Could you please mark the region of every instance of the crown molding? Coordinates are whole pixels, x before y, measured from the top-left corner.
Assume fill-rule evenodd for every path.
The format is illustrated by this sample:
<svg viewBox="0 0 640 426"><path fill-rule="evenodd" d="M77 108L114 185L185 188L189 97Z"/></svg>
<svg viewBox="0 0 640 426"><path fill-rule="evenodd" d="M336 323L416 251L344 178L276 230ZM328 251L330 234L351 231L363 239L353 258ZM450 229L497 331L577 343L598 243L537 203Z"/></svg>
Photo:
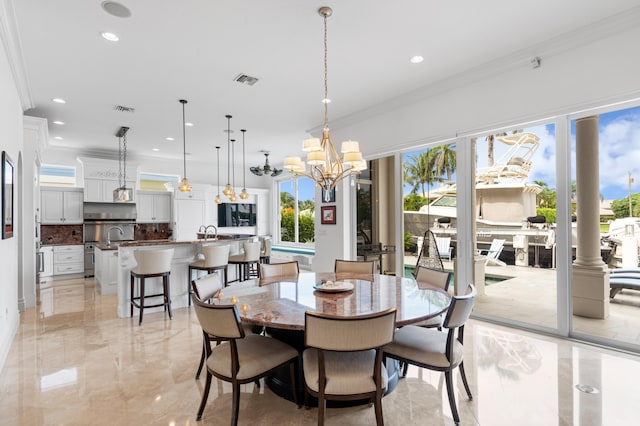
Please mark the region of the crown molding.
<svg viewBox="0 0 640 426"><path fill-rule="evenodd" d="M12 0L0 0L0 38L2 42L20 100L23 111L33 108L34 104L28 82L21 44L17 27L16 21L15 11Z"/></svg>

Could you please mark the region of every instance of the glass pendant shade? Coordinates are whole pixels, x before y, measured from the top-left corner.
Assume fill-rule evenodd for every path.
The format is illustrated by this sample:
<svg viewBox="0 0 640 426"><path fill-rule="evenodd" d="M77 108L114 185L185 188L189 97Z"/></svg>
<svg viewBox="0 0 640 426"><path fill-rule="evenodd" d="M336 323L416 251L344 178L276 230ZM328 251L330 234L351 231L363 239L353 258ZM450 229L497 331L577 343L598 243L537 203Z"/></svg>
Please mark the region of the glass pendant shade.
<svg viewBox="0 0 640 426"><path fill-rule="evenodd" d="M182 192L189 192L192 190L192 186L189 182L187 178L183 178L179 187L179 191Z"/></svg>

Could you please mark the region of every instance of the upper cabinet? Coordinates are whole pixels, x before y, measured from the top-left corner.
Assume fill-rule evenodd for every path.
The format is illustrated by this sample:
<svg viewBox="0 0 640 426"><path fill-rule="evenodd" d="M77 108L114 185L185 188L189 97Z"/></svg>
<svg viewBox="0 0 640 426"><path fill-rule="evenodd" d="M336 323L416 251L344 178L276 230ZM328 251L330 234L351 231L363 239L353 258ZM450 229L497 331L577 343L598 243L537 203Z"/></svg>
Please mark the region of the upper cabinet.
<svg viewBox="0 0 640 426"><path fill-rule="evenodd" d="M147 191L137 191L136 195L137 217L137 223L167 223L171 222L171 193L167 192Z"/></svg>
<svg viewBox="0 0 640 426"><path fill-rule="evenodd" d="M113 202L113 191L120 186L118 180L108 179L93 179L86 178L85 182L84 201L91 202ZM135 189L135 181L126 181L126 187Z"/></svg>
<svg viewBox="0 0 640 426"><path fill-rule="evenodd" d="M41 187L41 224L83 224L83 192L82 188Z"/></svg>

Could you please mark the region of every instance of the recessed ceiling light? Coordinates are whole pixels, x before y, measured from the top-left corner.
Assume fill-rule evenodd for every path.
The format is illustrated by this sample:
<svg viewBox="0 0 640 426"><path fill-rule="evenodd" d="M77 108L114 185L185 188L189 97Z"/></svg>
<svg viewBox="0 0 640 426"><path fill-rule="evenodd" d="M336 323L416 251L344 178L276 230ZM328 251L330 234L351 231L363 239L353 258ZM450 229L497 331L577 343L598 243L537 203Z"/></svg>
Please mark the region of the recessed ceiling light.
<svg viewBox="0 0 640 426"><path fill-rule="evenodd" d="M114 42L119 41L119 37L115 34L110 32L102 32L101 35L104 39L110 41Z"/></svg>
<svg viewBox="0 0 640 426"><path fill-rule="evenodd" d="M176 139L172 137L166 137L166 140L169 141L173 141Z"/></svg>
<svg viewBox="0 0 640 426"><path fill-rule="evenodd" d="M413 56L410 60L411 63L416 64L420 63L424 61L424 58L422 56L416 55L417 56Z"/></svg>
<svg viewBox="0 0 640 426"><path fill-rule="evenodd" d="M64 99L60 98L52 98L51 100L56 103L63 104L67 103L66 102Z"/></svg>
<svg viewBox="0 0 640 426"><path fill-rule="evenodd" d="M322 103L329 104L327 103L331 103L331 99L327 98L323 98L325 99L322 99Z"/></svg>
<svg viewBox="0 0 640 426"><path fill-rule="evenodd" d="M194 125L194 124L190 122L187 122L186 121L185 126L189 127L193 127Z"/></svg>
<svg viewBox="0 0 640 426"><path fill-rule="evenodd" d="M65 123L65 122L57 120L52 122L54 123L52 124L60 125L64 125Z"/></svg>
<svg viewBox="0 0 640 426"><path fill-rule="evenodd" d="M152 151L157 152L161 150L158 148L152 148Z"/></svg>
<svg viewBox="0 0 640 426"><path fill-rule="evenodd" d="M55 136L54 139L59 140L63 140L63 138L59 136Z"/></svg>
<svg viewBox="0 0 640 426"><path fill-rule="evenodd" d="M113 16L121 18L127 18L131 16L131 12L128 8L121 4L113 1L103 1L102 6L103 10Z"/></svg>

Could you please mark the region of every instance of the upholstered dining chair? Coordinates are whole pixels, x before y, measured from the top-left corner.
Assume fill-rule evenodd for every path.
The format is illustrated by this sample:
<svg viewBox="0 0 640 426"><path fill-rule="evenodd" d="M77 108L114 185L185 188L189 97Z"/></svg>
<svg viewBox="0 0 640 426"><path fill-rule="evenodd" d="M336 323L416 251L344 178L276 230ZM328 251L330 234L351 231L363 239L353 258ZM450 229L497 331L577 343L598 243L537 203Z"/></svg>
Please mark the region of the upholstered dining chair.
<svg viewBox="0 0 640 426"><path fill-rule="evenodd" d="M375 261L352 261L336 259L334 267L334 271L336 274L341 273L371 274L375 273L374 272Z"/></svg>
<svg viewBox="0 0 640 426"><path fill-rule="evenodd" d="M197 420L201 420L207 401L213 376L221 380L232 383L232 402L231 425L237 425L239 413L240 385L252 382L263 377L279 367L290 364L291 387L296 390L295 377L298 360L298 351L282 341L269 337L257 334L246 335L240 321L240 317L236 305L221 305L207 304L194 297L193 302L196 314L201 325L205 339L207 357L206 361L207 373L205 386L197 416ZM223 343L212 348L210 336Z"/></svg>
<svg viewBox="0 0 640 426"><path fill-rule="evenodd" d="M163 249L161 250L135 250L133 254L137 264L130 272L130 315L133 316L134 311L134 307L139 308L139 325L142 325L144 309L147 308L163 306L165 311L169 313L169 318L172 319L170 288L170 281L171 263L175 249ZM162 278L162 292L151 294L146 293L146 279L151 278ZM151 304L146 303L146 298L156 298L161 296L163 301ZM136 296L135 285L135 279L139 279L138 291Z"/></svg>
<svg viewBox="0 0 640 426"><path fill-rule="evenodd" d="M396 312L395 307L382 312L354 317L343 317L308 311L305 314L305 349L303 353L303 369L306 393L315 396L318 400L318 425L323 425L327 400L360 400L369 398L374 404L377 425L383 425L382 396L387 386L388 380L387 372L382 362L382 352L381 347L393 340Z"/></svg>
<svg viewBox="0 0 640 426"><path fill-rule="evenodd" d="M453 296L442 326L449 331L445 333L436 330L412 325L403 327L396 331L393 342L386 345L383 349L386 356L427 369L444 372L449 402L455 424L459 424L460 420L456 404L453 386L453 370L458 366L465 389L470 400L472 396L465 373L463 362L463 342L464 326L470 315L474 304L476 293L475 287L471 284L464 296Z"/></svg>
<svg viewBox="0 0 640 426"><path fill-rule="evenodd" d="M271 239L265 238L261 238L261 244L260 263L269 264L270 262L272 243Z"/></svg>
<svg viewBox="0 0 640 426"><path fill-rule="evenodd" d="M299 268L298 261L292 261L288 262L269 264L260 264L260 277L263 279L278 277L296 277L299 273Z"/></svg>
<svg viewBox="0 0 640 426"><path fill-rule="evenodd" d="M448 291L452 273L447 271L441 271L418 265L416 269L415 279L419 288L423 286L429 286L441 288L444 292ZM444 319L443 314L412 325L417 325L428 328L441 328Z"/></svg>

